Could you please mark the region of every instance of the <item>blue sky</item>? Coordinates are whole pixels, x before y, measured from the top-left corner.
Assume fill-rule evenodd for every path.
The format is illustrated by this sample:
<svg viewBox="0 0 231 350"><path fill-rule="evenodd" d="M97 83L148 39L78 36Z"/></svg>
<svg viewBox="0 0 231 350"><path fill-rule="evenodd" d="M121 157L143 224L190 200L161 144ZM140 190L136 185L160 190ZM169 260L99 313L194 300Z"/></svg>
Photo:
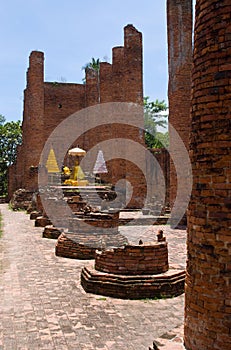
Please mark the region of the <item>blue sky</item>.
<svg viewBox="0 0 231 350"><path fill-rule="evenodd" d="M45 52L45 81L61 81L81 83L83 76L82 66L94 57L102 60L106 56L111 63L111 47L123 45L123 27L128 24L133 24L143 35L143 42L144 94L152 99L167 100L167 37L165 0L120 0L112 1L100 0L96 1L86 0L81 1L75 0L1 0L1 28L2 34L0 38L1 53L0 58L0 72L1 76L0 93L0 114L4 115L7 120L17 120L22 118L23 106L23 91L26 85L26 72L28 65L28 56L32 50L39 50Z"/></svg>

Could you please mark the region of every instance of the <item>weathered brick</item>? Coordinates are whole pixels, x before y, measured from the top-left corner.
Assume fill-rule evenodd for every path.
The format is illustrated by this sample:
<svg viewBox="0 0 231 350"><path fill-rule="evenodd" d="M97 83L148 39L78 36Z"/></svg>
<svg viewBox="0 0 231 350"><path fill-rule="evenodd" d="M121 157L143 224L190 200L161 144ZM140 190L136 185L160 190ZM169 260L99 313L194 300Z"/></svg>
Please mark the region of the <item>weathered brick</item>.
<svg viewBox="0 0 231 350"><path fill-rule="evenodd" d="M88 68L86 75L86 84L65 83L57 82L44 82L44 53L37 51L33 51L30 56L29 68L27 74L27 86L24 93L23 134L23 144L18 148L17 161L9 170L9 198L17 188L24 188L31 191L38 190L38 172L30 172L31 166L38 167L42 150L46 141L54 129L63 121L72 114L87 107L107 102L132 102L143 106L143 84L142 61L142 35L134 26L129 24L124 29L124 47L113 47L113 59L112 64L104 62L100 64L100 73ZM108 161L108 175L104 178L114 185L120 179L128 178L134 190L131 200L128 206L133 207L143 207L146 191L145 179L141 170L130 161L115 158L113 162ZM104 140L116 138L129 138L143 145L144 141L140 129L126 125L114 124L101 126L84 134L76 141L76 145L88 151L100 142ZM57 159L60 165L64 159ZM58 147L62 148L62 139ZM68 138L68 134L61 137ZM59 150L55 150L57 156Z"/></svg>
<svg viewBox="0 0 231 350"><path fill-rule="evenodd" d="M167 7L168 41L168 57L169 77L168 88L169 110L169 121L177 132L184 143L185 146L188 150L189 140L190 114L191 75L192 59L192 1L186 0L179 1L171 0L167 0ZM170 150L172 153L172 158L170 164L170 206L173 207L175 201L176 195L181 196L182 194L177 191L179 178L180 175L176 173L173 162L177 159L177 152L174 145L175 140L170 128ZM177 162L181 162L182 155Z"/></svg>
<svg viewBox="0 0 231 350"><path fill-rule="evenodd" d="M230 182L229 175L231 166L230 159L231 142L230 137L230 110L226 107L230 102L230 88L227 89L229 82L226 76L230 76L230 62L227 62L227 53L225 49L221 50L221 42L226 48L230 48L230 41L226 39L224 32L229 32L230 14L231 7L230 2L211 0L197 0L196 7L195 37L192 78L192 119L190 151L193 173L193 188L188 211L188 255L186 283L185 333L184 338L186 349L195 350L200 348L205 350L230 348L230 328L223 324L225 317L230 317L230 305L225 306L225 300L229 299L227 291L230 287L230 256L229 247L231 234L230 228L227 224L230 220L230 211L228 199L230 195Z"/></svg>
<svg viewBox="0 0 231 350"><path fill-rule="evenodd" d="M97 252L95 258L95 269L101 271L105 272L109 272L113 274L135 275L152 274L156 274L168 271L168 256L167 243L161 243L153 242L153 244L146 244L137 246L133 245L128 245L122 248L117 248L112 250L106 250L101 252Z"/></svg>

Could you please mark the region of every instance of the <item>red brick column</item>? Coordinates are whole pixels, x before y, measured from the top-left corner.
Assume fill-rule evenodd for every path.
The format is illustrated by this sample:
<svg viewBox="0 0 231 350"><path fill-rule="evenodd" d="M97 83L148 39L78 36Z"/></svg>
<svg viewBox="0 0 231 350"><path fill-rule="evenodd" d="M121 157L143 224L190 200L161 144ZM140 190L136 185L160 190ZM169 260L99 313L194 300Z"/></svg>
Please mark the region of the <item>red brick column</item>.
<svg viewBox="0 0 231 350"><path fill-rule="evenodd" d="M113 80L112 78L113 74L112 70L112 66L110 63L106 62L101 62L100 65L99 75L100 83L100 101L101 103L110 102L114 102L112 91L113 91Z"/></svg>
<svg viewBox="0 0 231 350"><path fill-rule="evenodd" d="M86 72L86 106L91 106L99 103L99 74L96 70L89 68Z"/></svg>
<svg viewBox="0 0 231 350"><path fill-rule="evenodd" d="M214 349L225 350L231 349L231 213L231 129L230 101L231 91L230 85L231 75L231 4L229 0L197 0L195 34L192 101L192 124L190 148L191 159L193 170L193 189L188 214L188 254L186 286L185 333L185 345L188 350L210 350Z"/></svg>
<svg viewBox="0 0 231 350"><path fill-rule="evenodd" d="M137 30L133 25L127 25L124 29L124 65L125 63L124 70L124 80L123 85L125 96L124 100L127 102L134 102L143 105L143 68L142 45L142 33ZM118 56L118 50L117 53Z"/></svg>
<svg viewBox="0 0 231 350"><path fill-rule="evenodd" d="M23 180L21 185L28 190L32 191L37 190L38 186L37 179L37 172L33 173L30 170L31 166L37 167L39 164L41 152L44 144L44 52L32 51L29 60L29 67L27 73L27 86L24 93L24 108L22 129L23 131L23 142L22 147L17 159L18 166L17 173L18 174L24 173Z"/></svg>
<svg viewBox="0 0 231 350"><path fill-rule="evenodd" d="M168 36L168 56L169 78L168 90L169 106L169 122L177 132L187 148L189 143L190 109L191 83L192 51L192 0L167 0L167 14ZM170 205L173 207L177 192L177 176L174 165L171 159L170 168ZM170 140L170 151L172 159L181 161L182 154L177 149L176 139L169 128ZM181 205L179 200L179 206Z"/></svg>

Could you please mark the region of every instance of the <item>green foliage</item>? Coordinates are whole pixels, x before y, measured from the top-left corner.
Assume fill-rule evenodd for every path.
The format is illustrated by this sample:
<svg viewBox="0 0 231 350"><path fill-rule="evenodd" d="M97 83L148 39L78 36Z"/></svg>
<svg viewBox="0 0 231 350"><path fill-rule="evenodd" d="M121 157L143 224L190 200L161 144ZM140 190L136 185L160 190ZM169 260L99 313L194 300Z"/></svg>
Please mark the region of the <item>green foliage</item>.
<svg viewBox="0 0 231 350"><path fill-rule="evenodd" d="M8 167L13 164L16 158L16 154L17 146L21 144L22 138L21 125L20 121L14 122L15 121L6 122L4 116L0 115L0 195L7 195L7 175Z"/></svg>
<svg viewBox="0 0 231 350"><path fill-rule="evenodd" d="M93 69L97 71L99 71L100 64L100 60L99 58L95 59L96 58L92 57L92 61L85 64L82 68L82 70Z"/></svg>
<svg viewBox="0 0 231 350"><path fill-rule="evenodd" d="M92 61L85 64L82 68L85 72L86 73L88 69L93 69L98 72L99 72L100 66L100 60L99 58L95 59L96 58L92 57ZM86 78L83 78L82 80L85 85L86 82Z"/></svg>
<svg viewBox="0 0 231 350"><path fill-rule="evenodd" d="M169 146L169 134L168 132L164 133L160 132L156 132L155 140L152 147L155 148L168 148Z"/></svg>
<svg viewBox="0 0 231 350"><path fill-rule="evenodd" d="M4 124L5 122L5 117L4 116L0 114L0 125Z"/></svg>
<svg viewBox="0 0 231 350"><path fill-rule="evenodd" d="M166 147L167 144L168 146L168 133L162 135L162 133L158 132L157 129L159 127L164 127L168 124L166 120L167 116L160 115L159 113L167 110L167 106L165 102L166 101L159 101L157 98L156 101L149 101L149 97L144 97L144 121L145 137L145 141L146 145L150 148L157 148Z"/></svg>
<svg viewBox="0 0 231 350"><path fill-rule="evenodd" d="M145 97L144 98L144 104L145 112L147 112L153 115L154 118L158 116L154 116L154 114L156 114L162 111L166 111L167 110L167 106L164 100L160 101L157 98L156 101L149 101L149 97L147 96ZM166 125L166 122L163 124ZM159 122L161 122L160 120Z"/></svg>

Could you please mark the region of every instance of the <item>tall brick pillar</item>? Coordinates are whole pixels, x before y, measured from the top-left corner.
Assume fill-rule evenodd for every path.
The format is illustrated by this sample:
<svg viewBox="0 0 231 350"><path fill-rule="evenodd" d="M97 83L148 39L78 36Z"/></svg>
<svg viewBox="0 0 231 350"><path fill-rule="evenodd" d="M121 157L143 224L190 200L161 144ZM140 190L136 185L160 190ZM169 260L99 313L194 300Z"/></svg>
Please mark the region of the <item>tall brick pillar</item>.
<svg viewBox="0 0 231 350"><path fill-rule="evenodd" d="M191 80L192 56L192 0L167 0L167 15L168 37L168 58L169 80L168 88L169 108L169 122L177 132L183 141L186 148L188 148L189 140L190 112ZM177 192L177 175L175 171L174 162L181 162L181 151L179 153L177 141L169 127L170 141L170 152L171 156L170 169L170 206L173 207ZM180 207L181 205L180 200L178 202Z"/></svg>
<svg viewBox="0 0 231 350"><path fill-rule="evenodd" d="M133 25L127 25L124 29L124 62L125 66L124 67L125 83L124 87L125 101L128 102L132 102L143 105L143 68L142 45L142 33L137 30Z"/></svg>
<svg viewBox="0 0 231 350"><path fill-rule="evenodd" d="M231 106L230 102L231 90L230 84L231 78L231 4L229 0L197 0L196 9L195 40L194 47L192 101L192 126L190 144L190 152L193 171L193 189L188 214L188 255L186 285L185 333L185 345L188 350L216 350L231 350L231 344L231 112Z"/></svg>
<svg viewBox="0 0 231 350"><path fill-rule="evenodd" d="M37 175L36 168L39 164L40 157L44 144L44 52L34 51L30 54L29 63L29 68L27 72L27 86L24 93L24 100L23 131L23 142L21 156L21 160L17 159L18 166L23 166L23 170L24 174L22 186L27 189L33 191L37 189ZM31 166L35 167L35 171L31 171Z"/></svg>

